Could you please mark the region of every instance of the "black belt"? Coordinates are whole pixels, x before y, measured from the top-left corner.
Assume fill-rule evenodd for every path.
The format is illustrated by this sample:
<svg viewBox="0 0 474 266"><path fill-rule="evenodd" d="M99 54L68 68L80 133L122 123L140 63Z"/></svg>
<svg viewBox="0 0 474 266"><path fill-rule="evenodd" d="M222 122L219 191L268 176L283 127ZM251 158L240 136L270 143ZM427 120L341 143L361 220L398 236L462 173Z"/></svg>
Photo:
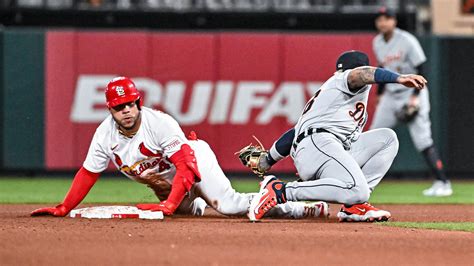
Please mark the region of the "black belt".
<svg viewBox="0 0 474 266"><path fill-rule="evenodd" d="M328 133L332 133L327 130L322 128L308 128L303 132L298 135L294 143L293 144L293 148L296 150L297 145L305 138L313 134L318 133L324 133L322 132Z"/></svg>

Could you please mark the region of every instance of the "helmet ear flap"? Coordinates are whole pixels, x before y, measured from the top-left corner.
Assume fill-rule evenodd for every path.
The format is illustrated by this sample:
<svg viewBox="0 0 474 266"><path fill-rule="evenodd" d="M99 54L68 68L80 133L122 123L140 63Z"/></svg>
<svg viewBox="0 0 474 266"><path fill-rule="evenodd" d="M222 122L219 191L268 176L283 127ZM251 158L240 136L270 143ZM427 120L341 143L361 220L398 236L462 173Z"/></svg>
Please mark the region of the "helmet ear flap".
<svg viewBox="0 0 474 266"><path fill-rule="evenodd" d="M141 111L141 109L143 102L141 97L139 97L135 102L135 103L140 111Z"/></svg>

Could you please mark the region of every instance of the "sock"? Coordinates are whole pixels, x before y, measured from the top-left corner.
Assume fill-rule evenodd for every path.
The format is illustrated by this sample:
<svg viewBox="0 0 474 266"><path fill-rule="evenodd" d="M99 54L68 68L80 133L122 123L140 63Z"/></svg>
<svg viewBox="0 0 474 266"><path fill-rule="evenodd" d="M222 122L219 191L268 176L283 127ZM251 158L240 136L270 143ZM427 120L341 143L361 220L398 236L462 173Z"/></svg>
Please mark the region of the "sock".
<svg viewBox="0 0 474 266"><path fill-rule="evenodd" d="M281 182L276 182L272 184L272 187L276 193L277 199L277 203L280 204L284 203L287 201L286 198L286 185L285 183L280 181Z"/></svg>
<svg viewBox="0 0 474 266"><path fill-rule="evenodd" d="M431 146L422 151L422 153L425 159L431 170L435 175L437 180L438 180L442 181L446 183L448 180L447 176L445 175L444 170L443 164L434 146Z"/></svg>

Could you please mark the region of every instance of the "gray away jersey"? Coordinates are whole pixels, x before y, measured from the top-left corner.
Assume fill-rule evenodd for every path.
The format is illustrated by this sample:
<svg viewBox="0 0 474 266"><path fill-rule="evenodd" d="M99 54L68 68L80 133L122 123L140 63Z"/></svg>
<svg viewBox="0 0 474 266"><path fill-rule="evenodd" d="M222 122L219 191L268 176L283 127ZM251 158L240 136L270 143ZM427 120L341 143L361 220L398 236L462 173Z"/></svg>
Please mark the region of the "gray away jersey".
<svg viewBox="0 0 474 266"><path fill-rule="evenodd" d="M354 92L350 91L348 85L347 80L349 73L353 70L347 70L344 72L336 72L331 78L326 81L305 106L304 110L295 127L295 139L302 132L308 128L322 128L336 135L343 143L345 148L348 149L353 141L356 141L364 126L367 120L367 112L366 107L371 86L367 85L358 91Z"/></svg>
<svg viewBox="0 0 474 266"><path fill-rule="evenodd" d="M417 39L409 32L396 28L392 37L388 42L385 41L382 34L378 34L373 40L373 49L377 59L378 65L395 72L402 74L416 74L416 67L425 62L426 61L426 57ZM399 84L386 84L385 89L392 92L402 89L411 89Z"/></svg>

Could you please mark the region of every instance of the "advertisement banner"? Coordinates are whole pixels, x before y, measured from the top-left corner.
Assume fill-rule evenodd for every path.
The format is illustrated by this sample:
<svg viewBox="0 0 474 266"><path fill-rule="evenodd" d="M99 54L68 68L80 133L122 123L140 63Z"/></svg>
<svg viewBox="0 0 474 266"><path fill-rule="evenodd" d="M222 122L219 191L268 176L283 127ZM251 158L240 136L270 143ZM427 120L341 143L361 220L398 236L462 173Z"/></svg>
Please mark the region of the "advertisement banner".
<svg viewBox="0 0 474 266"><path fill-rule="evenodd" d="M236 33L184 33L52 31L46 35L46 126L45 161L48 170L73 169L81 166L96 128L109 113L105 105L104 87L116 75L129 76L134 80L144 97L144 105L170 113L180 124L185 134L192 130L197 131L198 137L208 142L216 154L222 168L226 171L246 171L234 153L254 141L252 135L258 137L267 148L283 133L295 124L306 102L325 80L333 74L337 57L345 50L355 49L367 52L375 65L371 50L372 34L340 34ZM274 171L293 172L294 168L290 159L274 167Z"/></svg>

